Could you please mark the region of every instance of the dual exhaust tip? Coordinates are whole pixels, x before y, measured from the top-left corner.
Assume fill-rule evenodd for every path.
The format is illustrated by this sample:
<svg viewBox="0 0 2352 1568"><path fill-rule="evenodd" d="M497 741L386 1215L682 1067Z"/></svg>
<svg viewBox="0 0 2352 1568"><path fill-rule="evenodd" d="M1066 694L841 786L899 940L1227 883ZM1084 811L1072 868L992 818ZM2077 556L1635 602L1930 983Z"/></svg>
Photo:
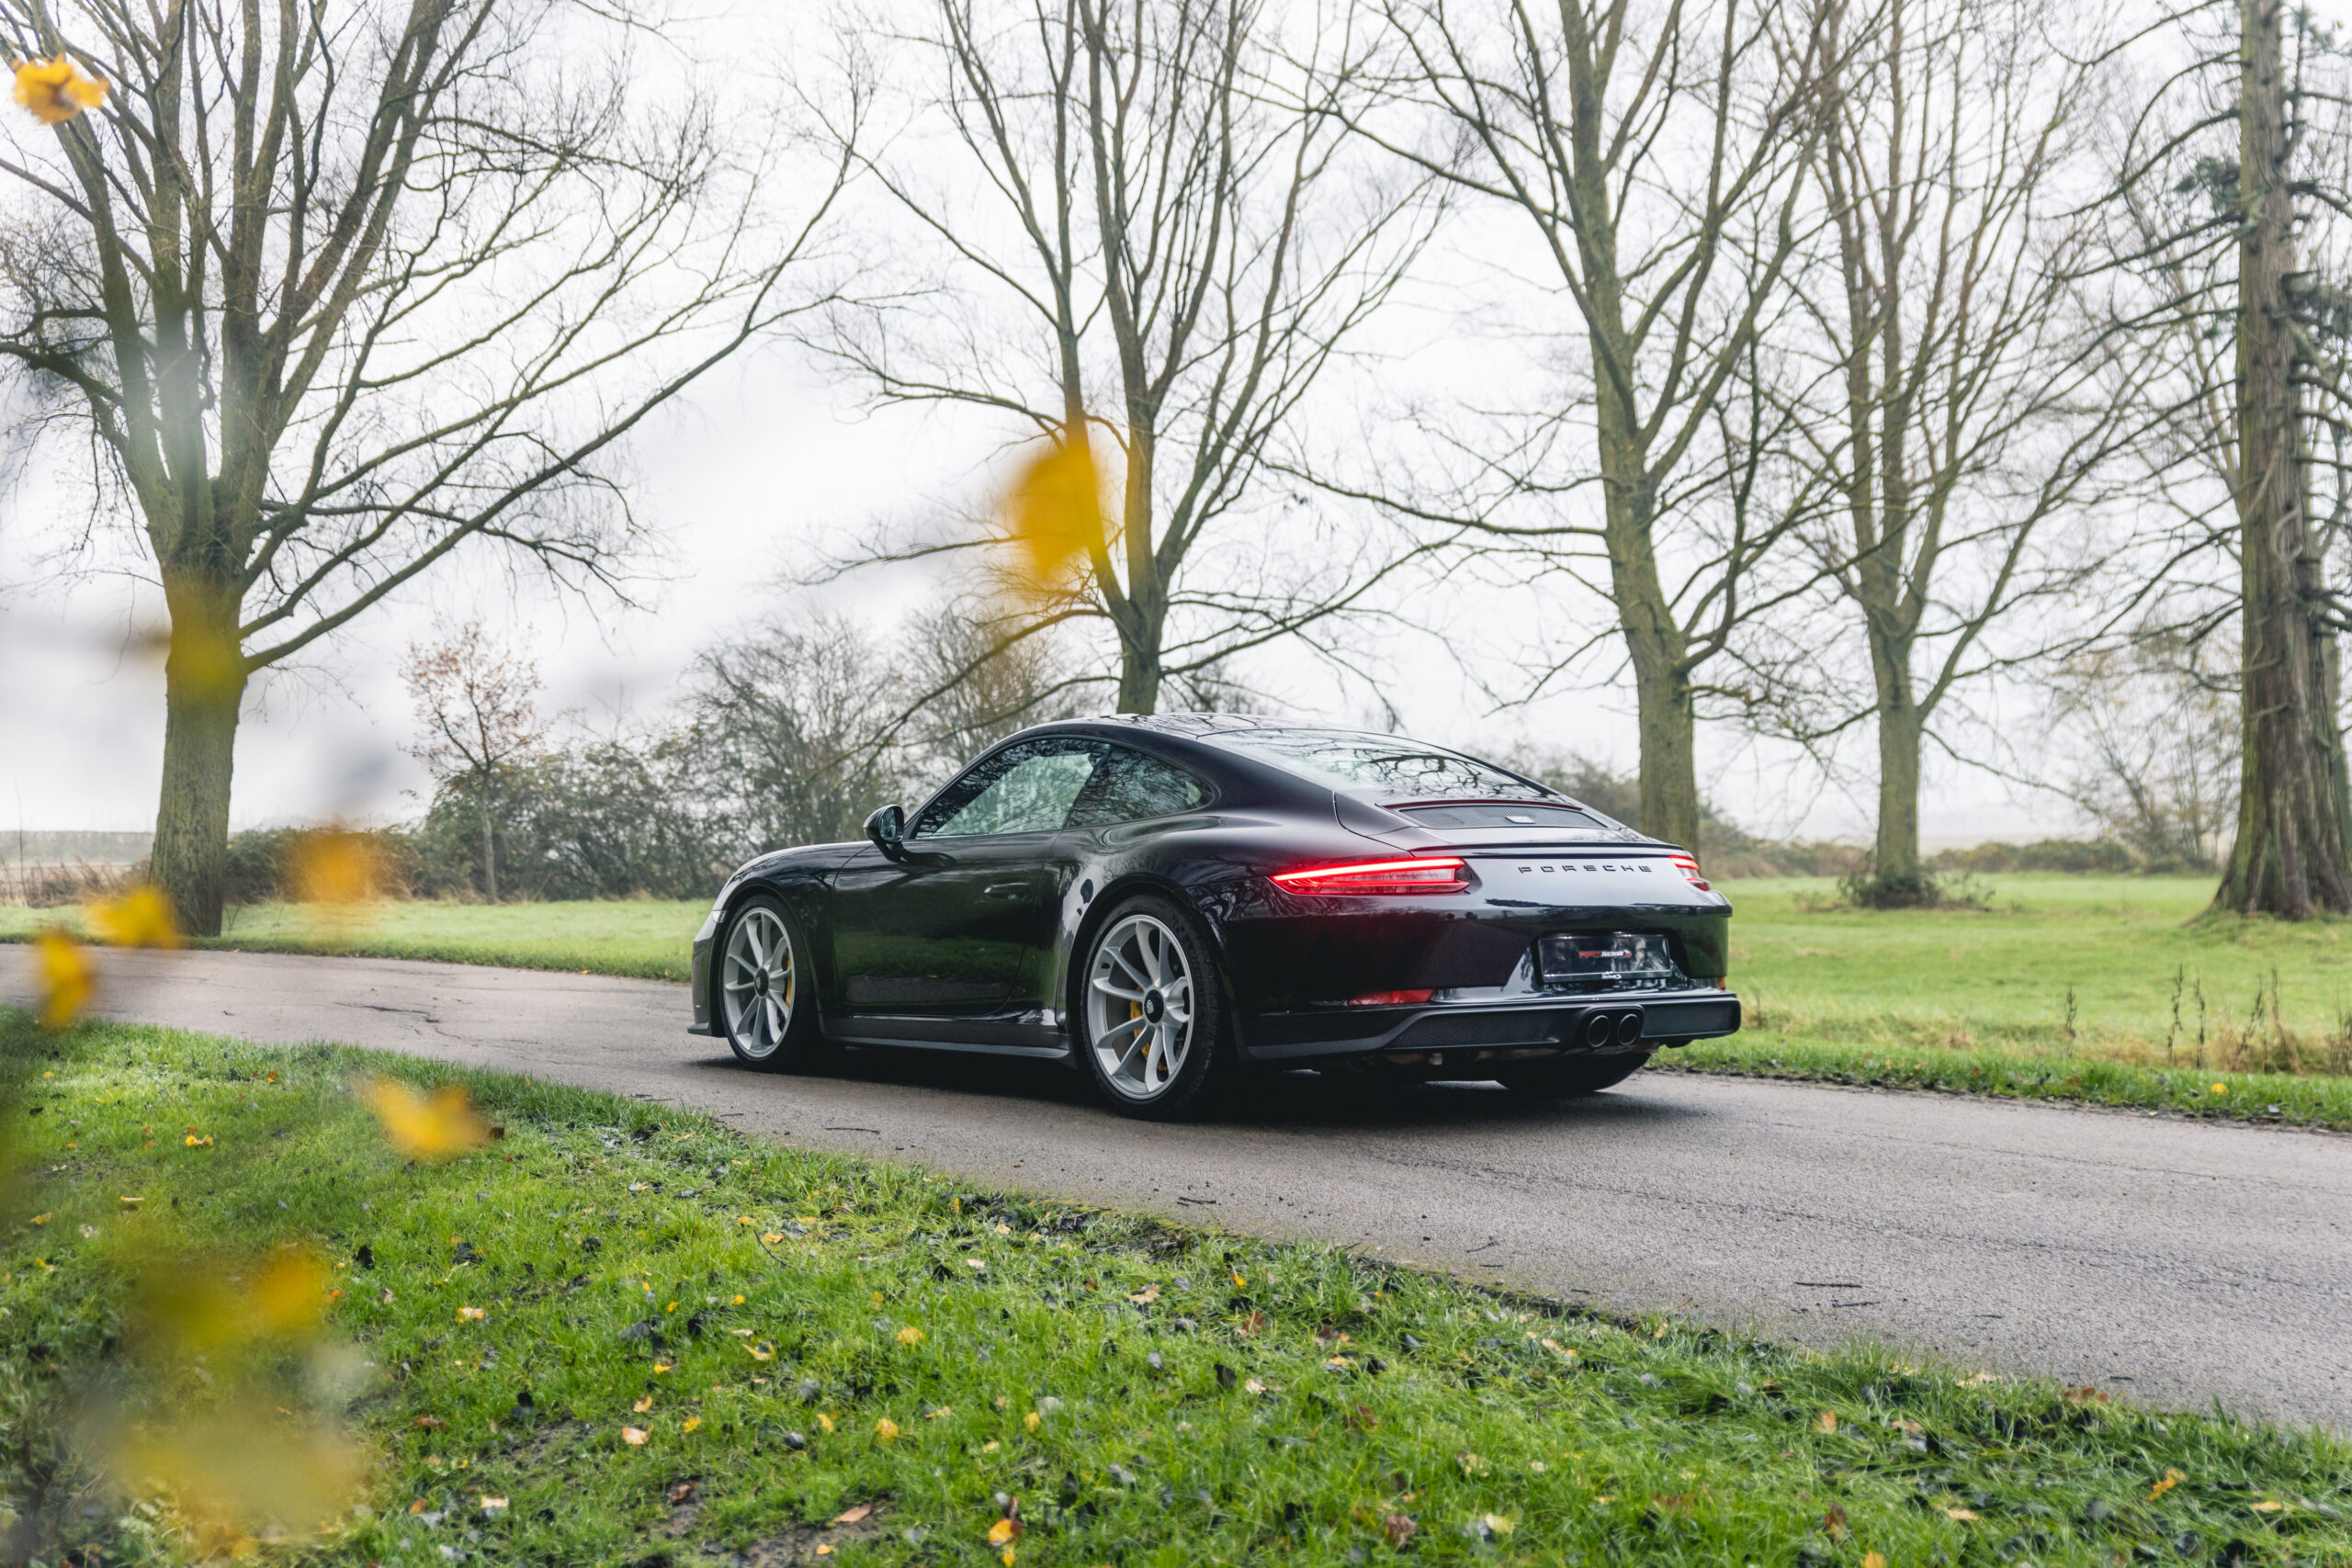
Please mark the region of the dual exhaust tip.
<svg viewBox="0 0 2352 1568"><path fill-rule="evenodd" d="M1643 1015L1639 1010L1615 1011L1600 1010L1586 1016L1576 1037L1587 1049L1599 1050L1611 1046L1626 1047L1637 1043L1642 1037L1644 1026Z"/></svg>

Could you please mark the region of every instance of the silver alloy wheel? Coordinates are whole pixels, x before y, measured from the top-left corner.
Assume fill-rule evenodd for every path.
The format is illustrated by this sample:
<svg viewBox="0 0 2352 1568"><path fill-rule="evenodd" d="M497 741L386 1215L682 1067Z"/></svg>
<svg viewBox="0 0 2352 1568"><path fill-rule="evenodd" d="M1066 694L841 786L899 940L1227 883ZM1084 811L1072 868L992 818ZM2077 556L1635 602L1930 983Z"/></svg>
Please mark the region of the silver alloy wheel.
<svg viewBox="0 0 2352 1568"><path fill-rule="evenodd" d="M726 1021L733 1041L747 1056L764 1059L779 1048L790 1025L797 987L792 943L783 919L772 909L755 905L738 919L729 936L722 964L721 983Z"/></svg>
<svg viewBox="0 0 2352 1568"><path fill-rule="evenodd" d="M1117 921L1096 941L1085 1002L1089 1041L1103 1079L1123 1097L1138 1102L1155 1100L1170 1087L1183 1067L1193 1032L1192 979L1179 937L1166 923L1148 914L1136 913Z"/></svg>

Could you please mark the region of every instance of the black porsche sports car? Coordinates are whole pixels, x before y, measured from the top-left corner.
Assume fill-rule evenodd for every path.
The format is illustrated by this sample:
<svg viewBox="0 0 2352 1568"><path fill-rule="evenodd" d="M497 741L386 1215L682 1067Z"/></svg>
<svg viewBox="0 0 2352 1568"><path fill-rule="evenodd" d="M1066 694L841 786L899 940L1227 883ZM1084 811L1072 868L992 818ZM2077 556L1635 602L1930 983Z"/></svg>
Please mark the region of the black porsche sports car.
<svg viewBox="0 0 2352 1568"><path fill-rule="evenodd" d="M746 1065L779 1069L832 1043L940 1049L1074 1061L1119 1111L1158 1118L1185 1113L1252 1066L1367 1068L1424 1077L1493 1078L1529 1094L1588 1094L1622 1081L1661 1047L1736 1032L1741 1010L1727 983L1728 899L1710 886L1694 858L1503 767L1399 737L1216 715L1168 715L1043 724L999 743L910 814L886 805L866 820L867 841L797 848L755 858L729 879L693 943L694 1032L723 1036Z"/></svg>

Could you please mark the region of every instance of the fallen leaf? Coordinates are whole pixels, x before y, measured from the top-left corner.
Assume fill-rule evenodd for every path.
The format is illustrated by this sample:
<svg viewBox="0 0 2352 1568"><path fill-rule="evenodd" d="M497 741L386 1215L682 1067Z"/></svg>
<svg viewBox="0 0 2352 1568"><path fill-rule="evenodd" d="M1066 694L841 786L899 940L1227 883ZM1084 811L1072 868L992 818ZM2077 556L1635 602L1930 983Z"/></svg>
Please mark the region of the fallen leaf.
<svg viewBox="0 0 2352 1568"><path fill-rule="evenodd" d="M428 1429L441 1429L447 1423L440 1417L427 1415L415 1417L413 1424L417 1427Z"/></svg>
<svg viewBox="0 0 2352 1568"><path fill-rule="evenodd" d="M642 1414L650 1411L653 1404L653 1397L650 1393L635 1403L632 1407L634 1412Z"/></svg>
<svg viewBox="0 0 2352 1568"><path fill-rule="evenodd" d="M2152 1501L2160 1497L2187 1479L2184 1473L2175 1469L2168 1469L2164 1477L2155 1483L2148 1495L2148 1500Z"/></svg>
<svg viewBox="0 0 2352 1568"><path fill-rule="evenodd" d="M820 1413L817 1417L820 1429L824 1432L830 1434L835 1431L836 1427L834 1418L829 1414Z"/></svg>
<svg viewBox="0 0 2352 1568"><path fill-rule="evenodd" d="M1838 1417L1834 1412L1826 1410L1819 1413L1814 1424L1814 1428L1816 1432L1826 1435L1836 1433L1838 1424Z"/></svg>
<svg viewBox="0 0 2352 1568"><path fill-rule="evenodd" d="M1839 1506L1833 1506L1827 1509L1823 1520L1822 1529L1834 1539L1842 1539L1847 1532L1848 1521L1846 1511Z"/></svg>
<svg viewBox="0 0 2352 1568"><path fill-rule="evenodd" d="M1888 1560L1882 1554L1873 1551L1865 1553L1862 1568L1889 1568Z"/></svg>
<svg viewBox="0 0 2352 1568"><path fill-rule="evenodd" d="M2265 1499L2249 1505L2253 1510L2266 1513L2281 1511L2285 1505L2274 1500Z"/></svg>
<svg viewBox="0 0 2352 1568"><path fill-rule="evenodd" d="M1384 1533L1392 1547L1401 1548L1411 1540L1418 1531L1417 1522L1407 1515L1396 1513L1387 1515L1383 1521Z"/></svg>
<svg viewBox="0 0 2352 1568"><path fill-rule="evenodd" d="M1972 1510L1964 1507L1948 1506L1941 1510L1947 1517L1957 1521L1965 1522L1976 1521L1980 1517Z"/></svg>
<svg viewBox="0 0 2352 1568"><path fill-rule="evenodd" d="M1261 1311L1253 1311L1237 1325L1237 1333L1245 1337L1254 1336L1265 1327L1267 1321L1265 1314Z"/></svg>
<svg viewBox="0 0 2352 1568"><path fill-rule="evenodd" d="M900 1328L898 1332L896 1337L899 1343L910 1346L922 1343L925 1337L924 1332L919 1327L910 1325Z"/></svg>
<svg viewBox="0 0 2352 1568"><path fill-rule="evenodd" d="M1019 1520L1010 1517L1000 1517L989 1529L987 1539L990 1545L1001 1547L1018 1539L1022 1532L1022 1526Z"/></svg>
<svg viewBox="0 0 2352 1568"><path fill-rule="evenodd" d="M1261 1396L1267 1393L1267 1386L1262 1381L1253 1377L1245 1381L1243 1385L1245 1392Z"/></svg>
<svg viewBox="0 0 2352 1568"><path fill-rule="evenodd" d="M457 1312L457 1320L460 1322L479 1322L485 1318L484 1309L471 1306L460 1306Z"/></svg>
<svg viewBox="0 0 2352 1568"><path fill-rule="evenodd" d="M1476 1453L1465 1450L1457 1454L1457 1463L1466 1476L1483 1473L1487 1470L1487 1461Z"/></svg>
<svg viewBox="0 0 2352 1568"><path fill-rule="evenodd" d="M698 1483L691 1479L680 1481L670 1487L665 1495L666 1500L673 1507L681 1505L691 1499L698 1490Z"/></svg>
<svg viewBox="0 0 2352 1568"><path fill-rule="evenodd" d="M1680 1493L1654 1495L1653 1504L1658 1509L1665 1512L1680 1513L1690 1511L1694 1499L1692 1493Z"/></svg>
<svg viewBox="0 0 2352 1568"><path fill-rule="evenodd" d="M625 1426L620 1429L623 1441L630 1446L642 1446L648 1441L648 1433L644 1430L637 1427Z"/></svg>
<svg viewBox="0 0 2352 1568"><path fill-rule="evenodd" d="M1037 1412L1033 1411L1024 1416L1023 1422L1025 1429L1033 1433L1038 1430L1042 1425L1042 1417Z"/></svg>
<svg viewBox="0 0 2352 1568"><path fill-rule="evenodd" d="M702 1423L702 1419L699 1416L690 1416L684 1422L682 1430L685 1433L691 1433L698 1429Z"/></svg>
<svg viewBox="0 0 2352 1568"><path fill-rule="evenodd" d="M899 1434L899 1429L896 1423L887 1417L877 1419L875 1425L875 1433L878 1439L887 1442L894 1440Z"/></svg>
<svg viewBox="0 0 2352 1568"><path fill-rule="evenodd" d="M859 1524L873 1514L875 1506L869 1503L857 1505L836 1516L832 1523L839 1525Z"/></svg>
<svg viewBox="0 0 2352 1568"><path fill-rule="evenodd" d="M1138 1304L1151 1304L1159 1299L1160 1292L1159 1285L1156 1281L1149 1284L1142 1291L1129 1296L1130 1302Z"/></svg>
<svg viewBox="0 0 2352 1568"><path fill-rule="evenodd" d="M1482 1517L1481 1522L1491 1535L1507 1535L1512 1532L1514 1529L1513 1521L1504 1516L1489 1513Z"/></svg>
<svg viewBox="0 0 2352 1568"><path fill-rule="evenodd" d="M483 1495L479 1499L481 1508L485 1515L493 1515L507 1511L510 1501L504 1497L498 1497Z"/></svg>

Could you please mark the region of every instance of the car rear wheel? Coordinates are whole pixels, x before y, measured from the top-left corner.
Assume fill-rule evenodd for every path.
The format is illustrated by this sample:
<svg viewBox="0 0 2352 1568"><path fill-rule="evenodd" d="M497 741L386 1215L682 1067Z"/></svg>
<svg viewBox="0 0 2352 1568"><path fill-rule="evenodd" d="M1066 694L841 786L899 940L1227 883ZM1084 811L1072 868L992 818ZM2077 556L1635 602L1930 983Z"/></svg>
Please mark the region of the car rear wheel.
<svg viewBox="0 0 2352 1568"><path fill-rule="evenodd" d="M1106 1102L1125 1114L1153 1119L1175 1119L1204 1109L1227 1076L1221 989L1214 955L1191 918L1167 898L1146 895L1121 903L1097 927L1078 973L1079 1004L1074 1010L1080 1057Z"/></svg>
<svg viewBox="0 0 2352 1568"><path fill-rule="evenodd" d="M720 942L715 1011L735 1056L746 1066L773 1072L807 1061L816 1051L815 1001L804 976L803 947L780 901L761 894L747 900L733 912Z"/></svg>
<svg viewBox="0 0 2352 1568"><path fill-rule="evenodd" d="M1620 1084L1648 1062L1651 1053L1644 1051L1598 1056L1567 1057L1522 1066L1497 1075L1498 1080L1517 1092L1545 1098L1567 1098L1597 1093Z"/></svg>

